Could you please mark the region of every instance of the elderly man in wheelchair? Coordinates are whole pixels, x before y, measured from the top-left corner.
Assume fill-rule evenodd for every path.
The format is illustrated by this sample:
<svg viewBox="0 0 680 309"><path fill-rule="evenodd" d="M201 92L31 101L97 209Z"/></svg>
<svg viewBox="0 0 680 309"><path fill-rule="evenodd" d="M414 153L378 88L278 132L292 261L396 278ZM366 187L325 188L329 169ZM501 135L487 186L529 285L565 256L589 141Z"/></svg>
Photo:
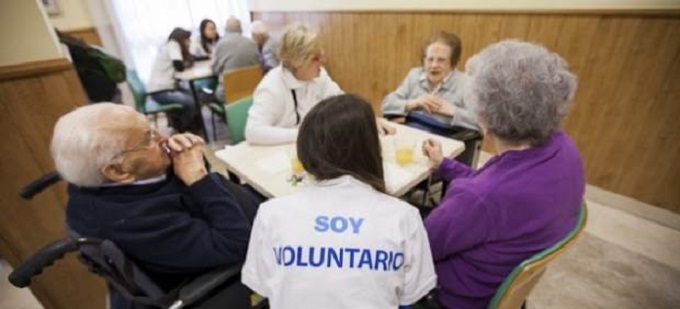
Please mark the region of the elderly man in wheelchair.
<svg viewBox="0 0 680 309"><path fill-rule="evenodd" d="M150 127L145 116L126 106L103 103L79 108L61 117L55 126L51 147L52 155L59 174L68 184L67 225L71 239L93 238L106 240L114 249L114 254L98 247L95 253L88 254L80 248L88 260L94 259L94 272L105 273L104 277L112 288L110 294L111 308L156 308L161 302L136 302L135 287L149 283L162 295L217 267L241 264L245 258L252 220L256 209L256 202L246 191L217 174L207 172L201 146L204 140L192 134L177 134L167 138ZM128 271L128 258L135 269L126 274L117 274ZM96 262L98 256L102 251L105 257ZM131 281L139 281L131 283L135 288L124 287ZM168 308L174 301L167 300Z"/></svg>

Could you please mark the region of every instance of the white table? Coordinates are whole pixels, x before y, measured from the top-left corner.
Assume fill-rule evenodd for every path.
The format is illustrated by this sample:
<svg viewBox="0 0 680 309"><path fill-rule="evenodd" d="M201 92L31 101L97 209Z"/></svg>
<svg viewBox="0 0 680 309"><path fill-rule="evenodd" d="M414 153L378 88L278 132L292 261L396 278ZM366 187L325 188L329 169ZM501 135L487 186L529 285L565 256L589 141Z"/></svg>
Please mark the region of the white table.
<svg viewBox="0 0 680 309"><path fill-rule="evenodd" d="M212 71L211 65L213 61L209 60L204 60L202 61L196 61L192 67L181 72L175 73L175 78L181 80L190 82L194 80L212 77L216 76Z"/></svg>
<svg viewBox="0 0 680 309"><path fill-rule="evenodd" d="M250 185L266 197L278 197L290 194L304 187L309 180L309 176L301 183L294 186L289 180L292 174L291 167L291 159L295 154L295 144L290 144L274 146L256 146L244 142L228 147L215 153L217 157L226 163L228 170ZM462 142L429 133L398 124L393 124L396 128L397 134L389 136L382 136L381 141L384 163L386 184L388 193L394 196L402 196L430 175L430 171L427 161L420 149L422 142L428 138L432 138L441 141L444 155L448 157L454 157L461 153L465 147ZM409 139L415 141L415 162L402 166L395 163L394 139Z"/></svg>

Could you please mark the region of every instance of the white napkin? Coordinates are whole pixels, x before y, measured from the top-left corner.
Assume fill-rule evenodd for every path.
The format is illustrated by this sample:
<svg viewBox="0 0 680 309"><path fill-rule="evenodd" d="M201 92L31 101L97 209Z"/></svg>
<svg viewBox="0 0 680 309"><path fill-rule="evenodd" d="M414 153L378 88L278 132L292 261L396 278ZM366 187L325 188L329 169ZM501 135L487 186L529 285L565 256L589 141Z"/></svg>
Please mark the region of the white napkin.
<svg viewBox="0 0 680 309"><path fill-rule="evenodd" d="M291 169L291 158L285 151L281 151L274 154L258 160L255 164L259 169L265 172L272 174L276 174Z"/></svg>

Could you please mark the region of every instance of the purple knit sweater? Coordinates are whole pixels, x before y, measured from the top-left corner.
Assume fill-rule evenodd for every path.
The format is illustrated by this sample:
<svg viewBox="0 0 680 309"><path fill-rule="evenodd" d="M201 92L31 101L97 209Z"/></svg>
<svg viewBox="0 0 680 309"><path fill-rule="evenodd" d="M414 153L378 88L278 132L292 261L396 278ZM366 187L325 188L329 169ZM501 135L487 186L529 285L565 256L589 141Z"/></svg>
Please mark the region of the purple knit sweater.
<svg viewBox="0 0 680 309"><path fill-rule="evenodd" d="M485 308L502 281L521 261L561 240L576 224L585 185L582 163L577 149L572 140L563 132L557 132L547 143L520 151L507 151L493 158L481 169L474 171L462 164L449 159L443 160L438 172L450 184L444 198L426 219L425 224L429 237L439 283L439 300L446 308Z"/></svg>

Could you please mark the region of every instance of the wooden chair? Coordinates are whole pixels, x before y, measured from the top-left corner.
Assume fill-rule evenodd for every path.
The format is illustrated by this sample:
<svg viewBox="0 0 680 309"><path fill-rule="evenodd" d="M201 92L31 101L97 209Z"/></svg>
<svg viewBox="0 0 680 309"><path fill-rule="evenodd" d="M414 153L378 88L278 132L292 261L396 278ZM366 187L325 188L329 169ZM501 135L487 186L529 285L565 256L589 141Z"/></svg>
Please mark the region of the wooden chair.
<svg viewBox="0 0 680 309"><path fill-rule="evenodd" d="M225 103L214 102L209 105L211 111L211 115L213 130L213 140L216 140L215 119L216 114L221 116L227 122L225 106L236 102L243 98L253 95L255 89L263 77L263 73L261 68L258 64L254 66L252 66L226 71L224 73L223 80Z"/></svg>
<svg viewBox="0 0 680 309"><path fill-rule="evenodd" d="M508 277L502 283L487 307L490 309L510 309L525 308L525 300L546 270L547 264L559 256L569 247L570 247L583 231L587 220L587 207L584 201L581 206L577 224L567 236L559 242L524 261L512 271Z"/></svg>

